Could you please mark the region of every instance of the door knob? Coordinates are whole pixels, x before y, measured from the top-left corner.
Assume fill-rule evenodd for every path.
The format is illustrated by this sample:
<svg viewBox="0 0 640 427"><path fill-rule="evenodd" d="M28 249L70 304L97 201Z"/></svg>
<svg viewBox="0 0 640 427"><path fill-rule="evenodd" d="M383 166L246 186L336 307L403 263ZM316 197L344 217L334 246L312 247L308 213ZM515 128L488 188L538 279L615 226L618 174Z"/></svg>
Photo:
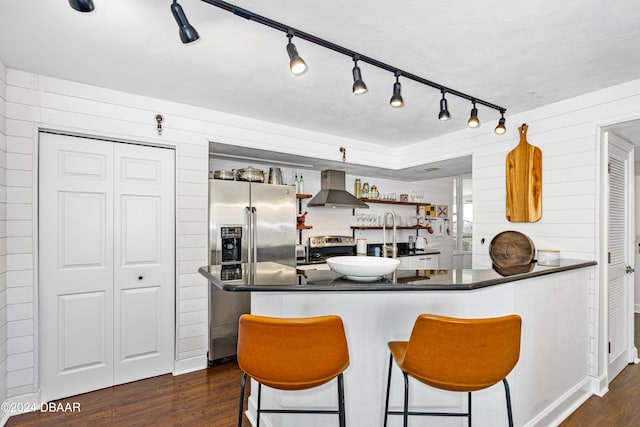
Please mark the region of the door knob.
<svg viewBox="0 0 640 427"><path fill-rule="evenodd" d="M636 270L635 269L628 265L629 266L626 266L625 272L628 273L632 273Z"/></svg>

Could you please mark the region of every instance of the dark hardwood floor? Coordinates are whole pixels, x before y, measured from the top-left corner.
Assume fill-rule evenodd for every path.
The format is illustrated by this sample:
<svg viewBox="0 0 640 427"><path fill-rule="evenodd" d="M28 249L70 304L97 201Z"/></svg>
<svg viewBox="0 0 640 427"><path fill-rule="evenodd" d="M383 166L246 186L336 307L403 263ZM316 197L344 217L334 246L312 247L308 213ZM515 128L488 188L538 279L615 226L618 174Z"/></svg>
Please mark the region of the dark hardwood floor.
<svg viewBox="0 0 640 427"><path fill-rule="evenodd" d="M562 423L560 427L615 427L640 426L640 365L628 365L609 385L609 390L604 397L592 396ZM635 323L635 340L636 348L640 348L640 314L636 313L634 317Z"/></svg>
<svg viewBox="0 0 640 427"><path fill-rule="evenodd" d="M174 426L197 427L201 426L226 427L236 426L241 372L234 361L204 370L178 376L165 375L84 394L58 401L64 408L67 403L80 403L80 412L35 412L12 417L6 422L6 427L81 426ZM611 383L609 392L602 398L593 396L560 425L563 427L620 427L640 425L640 365L630 365ZM636 345L640 345L640 315L635 314ZM250 426L245 418L245 426Z"/></svg>
<svg viewBox="0 0 640 427"><path fill-rule="evenodd" d="M104 389L56 401L63 405L76 403L80 404L80 412L34 412L11 417L6 424L7 427L36 427L67 426L71 427L100 426L143 426L228 427L237 425L237 417L241 372L234 361L207 369L177 376L164 375ZM244 426L251 426L245 416Z"/></svg>

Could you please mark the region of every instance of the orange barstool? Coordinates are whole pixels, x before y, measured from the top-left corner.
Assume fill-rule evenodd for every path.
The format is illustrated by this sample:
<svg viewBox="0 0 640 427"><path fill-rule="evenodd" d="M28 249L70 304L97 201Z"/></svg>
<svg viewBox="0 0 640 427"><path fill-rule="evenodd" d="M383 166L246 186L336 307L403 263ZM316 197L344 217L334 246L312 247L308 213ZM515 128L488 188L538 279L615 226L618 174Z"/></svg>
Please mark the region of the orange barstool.
<svg viewBox="0 0 640 427"><path fill-rule="evenodd" d="M517 363L520 352L521 318L517 315L510 315L496 318L468 319L454 318L428 314L421 314L416 320L409 341L397 341L389 342L390 355L385 408L384 426L386 426L388 415L404 415L404 427L408 426L408 415L441 416L461 416L468 417L468 423L471 427L471 392L483 389L502 381L505 389L509 426L513 427L513 421L509 387L506 377ZM408 376L435 388L468 393L468 412L457 413L425 412L408 411L409 386ZM389 411L389 401L392 367L394 359L404 375L404 404L403 411Z"/></svg>
<svg viewBox="0 0 640 427"><path fill-rule="evenodd" d="M343 372L349 365L349 355L343 323L340 317L334 315L306 318L277 318L243 314L240 318L239 325L237 355L238 364L243 373L241 386L240 409L238 420L238 427L242 426L244 395L247 375L258 382L257 427L260 427L260 413L288 413L339 414L339 426L344 427L346 423L345 410ZM326 383L337 377L338 390L338 410L286 409L261 409L262 385L281 390L302 390L312 388Z"/></svg>

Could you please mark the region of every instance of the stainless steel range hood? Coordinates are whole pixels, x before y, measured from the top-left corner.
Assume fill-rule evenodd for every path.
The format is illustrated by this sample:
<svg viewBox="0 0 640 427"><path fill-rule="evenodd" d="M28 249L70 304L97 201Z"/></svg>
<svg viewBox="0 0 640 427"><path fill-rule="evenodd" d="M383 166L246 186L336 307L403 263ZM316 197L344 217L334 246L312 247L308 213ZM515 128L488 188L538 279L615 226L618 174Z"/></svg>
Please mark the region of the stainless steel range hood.
<svg viewBox="0 0 640 427"><path fill-rule="evenodd" d="M321 191L308 202L307 207L314 207L345 208L351 209L360 208L369 208L369 206L345 190L345 172L336 170L326 170L321 172Z"/></svg>

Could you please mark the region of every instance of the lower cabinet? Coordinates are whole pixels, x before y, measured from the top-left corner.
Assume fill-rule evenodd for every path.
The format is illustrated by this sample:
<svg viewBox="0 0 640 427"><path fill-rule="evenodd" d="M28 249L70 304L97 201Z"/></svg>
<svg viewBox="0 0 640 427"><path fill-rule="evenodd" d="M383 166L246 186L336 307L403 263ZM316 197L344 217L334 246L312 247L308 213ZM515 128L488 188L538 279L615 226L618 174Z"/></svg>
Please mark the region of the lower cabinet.
<svg viewBox="0 0 640 427"><path fill-rule="evenodd" d="M428 270L438 270L438 260L439 256L436 254L430 254L428 255L421 255L401 257L398 258L400 261L399 269L405 269Z"/></svg>

